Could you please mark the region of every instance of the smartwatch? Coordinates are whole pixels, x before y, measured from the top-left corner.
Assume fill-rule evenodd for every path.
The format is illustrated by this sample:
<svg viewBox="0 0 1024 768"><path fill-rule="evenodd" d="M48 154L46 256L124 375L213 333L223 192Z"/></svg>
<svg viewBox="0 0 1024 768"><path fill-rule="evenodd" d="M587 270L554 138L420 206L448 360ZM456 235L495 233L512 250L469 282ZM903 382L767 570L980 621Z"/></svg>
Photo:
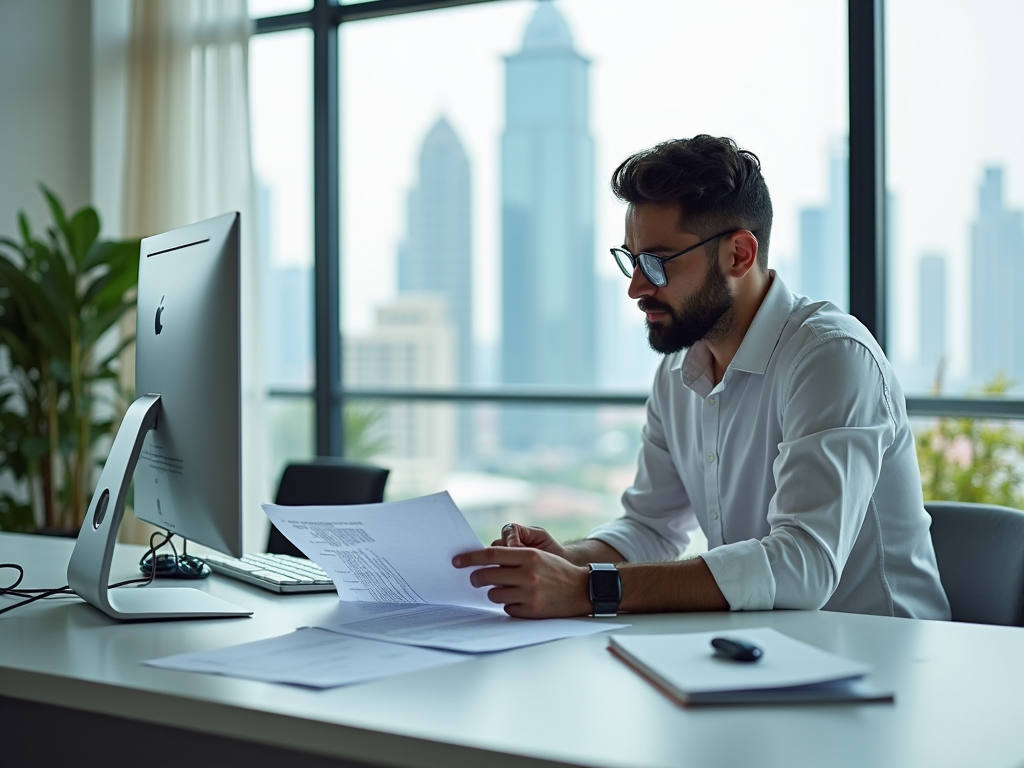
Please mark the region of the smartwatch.
<svg viewBox="0 0 1024 768"><path fill-rule="evenodd" d="M608 563L590 563L589 568L589 596L593 611L591 615L597 617L613 617L617 615L618 607L622 597L621 582L620 575L615 565Z"/></svg>

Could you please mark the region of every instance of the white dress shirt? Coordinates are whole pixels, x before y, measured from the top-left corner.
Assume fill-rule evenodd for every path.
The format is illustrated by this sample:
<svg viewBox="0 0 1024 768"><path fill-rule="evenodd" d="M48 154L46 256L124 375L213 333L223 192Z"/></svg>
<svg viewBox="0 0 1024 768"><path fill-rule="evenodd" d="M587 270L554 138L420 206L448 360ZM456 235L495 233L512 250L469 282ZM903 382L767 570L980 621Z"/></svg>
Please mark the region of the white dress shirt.
<svg viewBox="0 0 1024 768"><path fill-rule="evenodd" d="M669 561L682 554L697 524L707 535L709 551L702 555L732 610L815 609L946 620L951 614L939 577L929 532L930 518L924 508L914 437L908 422L903 394L887 359L869 332L854 318L828 303L795 296L772 271L773 282L720 384L713 384L710 352L703 341L686 351L666 356L659 367L648 404L636 479L623 496L624 516L591 533L620 552L628 562Z"/></svg>

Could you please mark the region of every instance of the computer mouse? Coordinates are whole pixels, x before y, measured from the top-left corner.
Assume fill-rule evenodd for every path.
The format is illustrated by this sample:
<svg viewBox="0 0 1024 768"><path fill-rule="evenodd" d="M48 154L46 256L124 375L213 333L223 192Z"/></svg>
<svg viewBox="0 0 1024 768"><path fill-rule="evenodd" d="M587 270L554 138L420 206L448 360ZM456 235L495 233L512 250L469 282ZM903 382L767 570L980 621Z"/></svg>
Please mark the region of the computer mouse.
<svg viewBox="0 0 1024 768"><path fill-rule="evenodd" d="M711 644L715 650L715 655L735 661L746 662L756 662L762 657L763 653L759 647L747 641L734 638L716 637L711 640Z"/></svg>
<svg viewBox="0 0 1024 768"><path fill-rule="evenodd" d="M182 555L162 554L156 556L156 578L195 579L205 578L209 576L211 571L208 565L201 559L190 555ZM151 568L151 560L144 560L140 565L140 570L144 575L149 576Z"/></svg>

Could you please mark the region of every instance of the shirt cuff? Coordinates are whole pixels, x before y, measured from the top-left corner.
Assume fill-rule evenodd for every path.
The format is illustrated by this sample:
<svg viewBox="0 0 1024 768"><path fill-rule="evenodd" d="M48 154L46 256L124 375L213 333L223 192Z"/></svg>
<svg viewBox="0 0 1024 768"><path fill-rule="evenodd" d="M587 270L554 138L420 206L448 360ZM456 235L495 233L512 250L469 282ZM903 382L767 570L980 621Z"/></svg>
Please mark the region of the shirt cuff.
<svg viewBox="0 0 1024 768"><path fill-rule="evenodd" d="M759 540L752 539L718 547L700 555L707 565L732 610L770 610L774 607L776 583L765 549Z"/></svg>

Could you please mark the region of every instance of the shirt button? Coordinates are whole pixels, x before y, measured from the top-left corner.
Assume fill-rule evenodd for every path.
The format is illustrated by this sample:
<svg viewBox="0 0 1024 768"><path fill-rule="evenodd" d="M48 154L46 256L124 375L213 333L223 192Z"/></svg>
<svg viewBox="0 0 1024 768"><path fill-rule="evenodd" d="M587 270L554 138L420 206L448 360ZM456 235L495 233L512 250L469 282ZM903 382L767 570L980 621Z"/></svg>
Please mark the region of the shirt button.
<svg viewBox="0 0 1024 768"><path fill-rule="evenodd" d="M712 453L707 454L707 459L709 463L713 463L715 459L715 455Z"/></svg>
<svg viewBox="0 0 1024 768"><path fill-rule="evenodd" d="M708 399L708 404L712 406L714 406L716 402L716 400L713 396Z"/></svg>
<svg viewBox="0 0 1024 768"><path fill-rule="evenodd" d="M717 520L719 516L717 511L715 510L714 509L711 513L711 517L713 520Z"/></svg>

